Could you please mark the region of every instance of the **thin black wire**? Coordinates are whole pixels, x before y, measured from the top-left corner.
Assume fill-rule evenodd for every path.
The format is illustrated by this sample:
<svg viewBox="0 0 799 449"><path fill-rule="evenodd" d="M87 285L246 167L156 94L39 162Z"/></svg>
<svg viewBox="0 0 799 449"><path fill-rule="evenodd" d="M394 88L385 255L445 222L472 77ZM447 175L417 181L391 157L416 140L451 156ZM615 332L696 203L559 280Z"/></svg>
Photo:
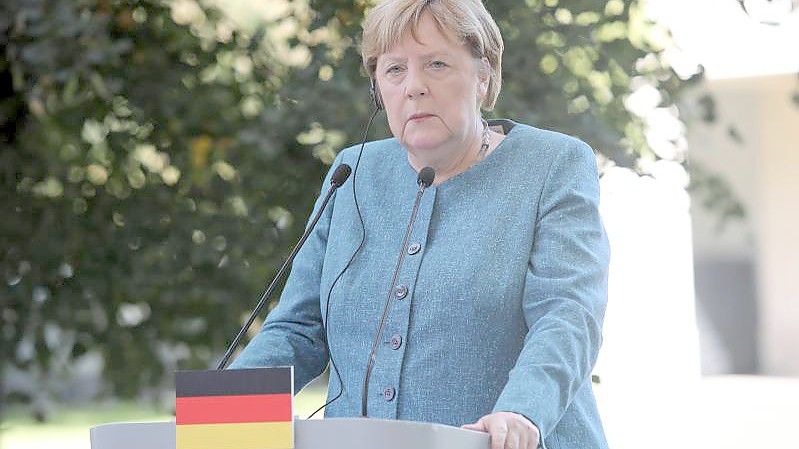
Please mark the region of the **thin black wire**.
<svg viewBox="0 0 799 449"><path fill-rule="evenodd" d="M325 317L327 317L327 325L322 318L322 326L324 327L331 367L335 373L340 387L337 395L315 410L307 419L311 419L314 415L341 397L344 390L343 381L334 361L332 351L330 344L329 331L330 316L329 315L332 290L336 284L349 267L364 245L365 239L365 227L357 199L356 188L356 179L357 171L359 166L370 127L374 119L381 109L376 108L370 118L365 129L358 155L352 175L353 197L357 214L360 222L362 234L360 243L359 245L347 263L334 280L329 289L327 296L325 311Z"/></svg>

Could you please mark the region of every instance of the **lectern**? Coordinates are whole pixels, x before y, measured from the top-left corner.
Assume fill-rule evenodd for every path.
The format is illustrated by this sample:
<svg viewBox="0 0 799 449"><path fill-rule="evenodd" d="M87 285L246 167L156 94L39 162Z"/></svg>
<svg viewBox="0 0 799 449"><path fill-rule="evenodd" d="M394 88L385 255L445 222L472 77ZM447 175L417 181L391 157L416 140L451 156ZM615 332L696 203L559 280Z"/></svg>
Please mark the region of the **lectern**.
<svg viewBox="0 0 799 449"><path fill-rule="evenodd" d="M314 420L295 419L295 449L489 449L489 434L441 424L393 420L386 420L366 418L330 418ZM113 423L98 425L90 429L91 449L175 449L175 421L161 422ZM219 447L218 449L236 449Z"/></svg>

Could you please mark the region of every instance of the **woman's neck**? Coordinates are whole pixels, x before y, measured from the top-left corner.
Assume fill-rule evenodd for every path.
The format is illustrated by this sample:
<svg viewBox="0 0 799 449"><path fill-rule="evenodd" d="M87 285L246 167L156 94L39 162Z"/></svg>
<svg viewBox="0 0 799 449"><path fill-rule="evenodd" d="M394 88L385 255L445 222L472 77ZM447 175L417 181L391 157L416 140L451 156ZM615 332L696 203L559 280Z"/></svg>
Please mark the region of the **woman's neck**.
<svg viewBox="0 0 799 449"><path fill-rule="evenodd" d="M413 152L408 152L408 159L409 163L414 170L418 172L423 168L428 166L434 169L436 173L435 179L433 184L438 185L468 170L470 167L484 159L496 148L500 141L504 139L504 135L488 130L488 149L481 151L483 143L482 127L479 133L472 137L466 145L468 151L454 151L455 156L449 160L430 161L420 160L414 157Z"/></svg>

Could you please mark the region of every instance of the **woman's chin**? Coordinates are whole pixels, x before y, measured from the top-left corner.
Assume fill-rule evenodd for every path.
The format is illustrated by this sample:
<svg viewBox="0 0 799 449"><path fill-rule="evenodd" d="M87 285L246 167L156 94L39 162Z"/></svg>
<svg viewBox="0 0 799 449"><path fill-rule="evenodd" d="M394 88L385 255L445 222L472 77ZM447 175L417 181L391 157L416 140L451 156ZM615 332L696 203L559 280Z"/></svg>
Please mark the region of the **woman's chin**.
<svg viewBox="0 0 799 449"><path fill-rule="evenodd" d="M409 139L405 142L405 146L413 151L421 155L426 153L435 154L444 142L444 139L437 138L433 137L422 136Z"/></svg>

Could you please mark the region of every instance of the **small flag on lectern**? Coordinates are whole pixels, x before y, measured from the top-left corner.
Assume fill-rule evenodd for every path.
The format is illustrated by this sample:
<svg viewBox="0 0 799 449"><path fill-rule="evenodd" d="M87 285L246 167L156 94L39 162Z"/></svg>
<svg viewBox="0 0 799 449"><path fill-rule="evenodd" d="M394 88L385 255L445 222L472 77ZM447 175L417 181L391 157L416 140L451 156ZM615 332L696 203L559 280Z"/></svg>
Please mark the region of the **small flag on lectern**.
<svg viewBox="0 0 799 449"><path fill-rule="evenodd" d="M293 367L270 368L190 371L176 371L176 449L293 449Z"/></svg>

